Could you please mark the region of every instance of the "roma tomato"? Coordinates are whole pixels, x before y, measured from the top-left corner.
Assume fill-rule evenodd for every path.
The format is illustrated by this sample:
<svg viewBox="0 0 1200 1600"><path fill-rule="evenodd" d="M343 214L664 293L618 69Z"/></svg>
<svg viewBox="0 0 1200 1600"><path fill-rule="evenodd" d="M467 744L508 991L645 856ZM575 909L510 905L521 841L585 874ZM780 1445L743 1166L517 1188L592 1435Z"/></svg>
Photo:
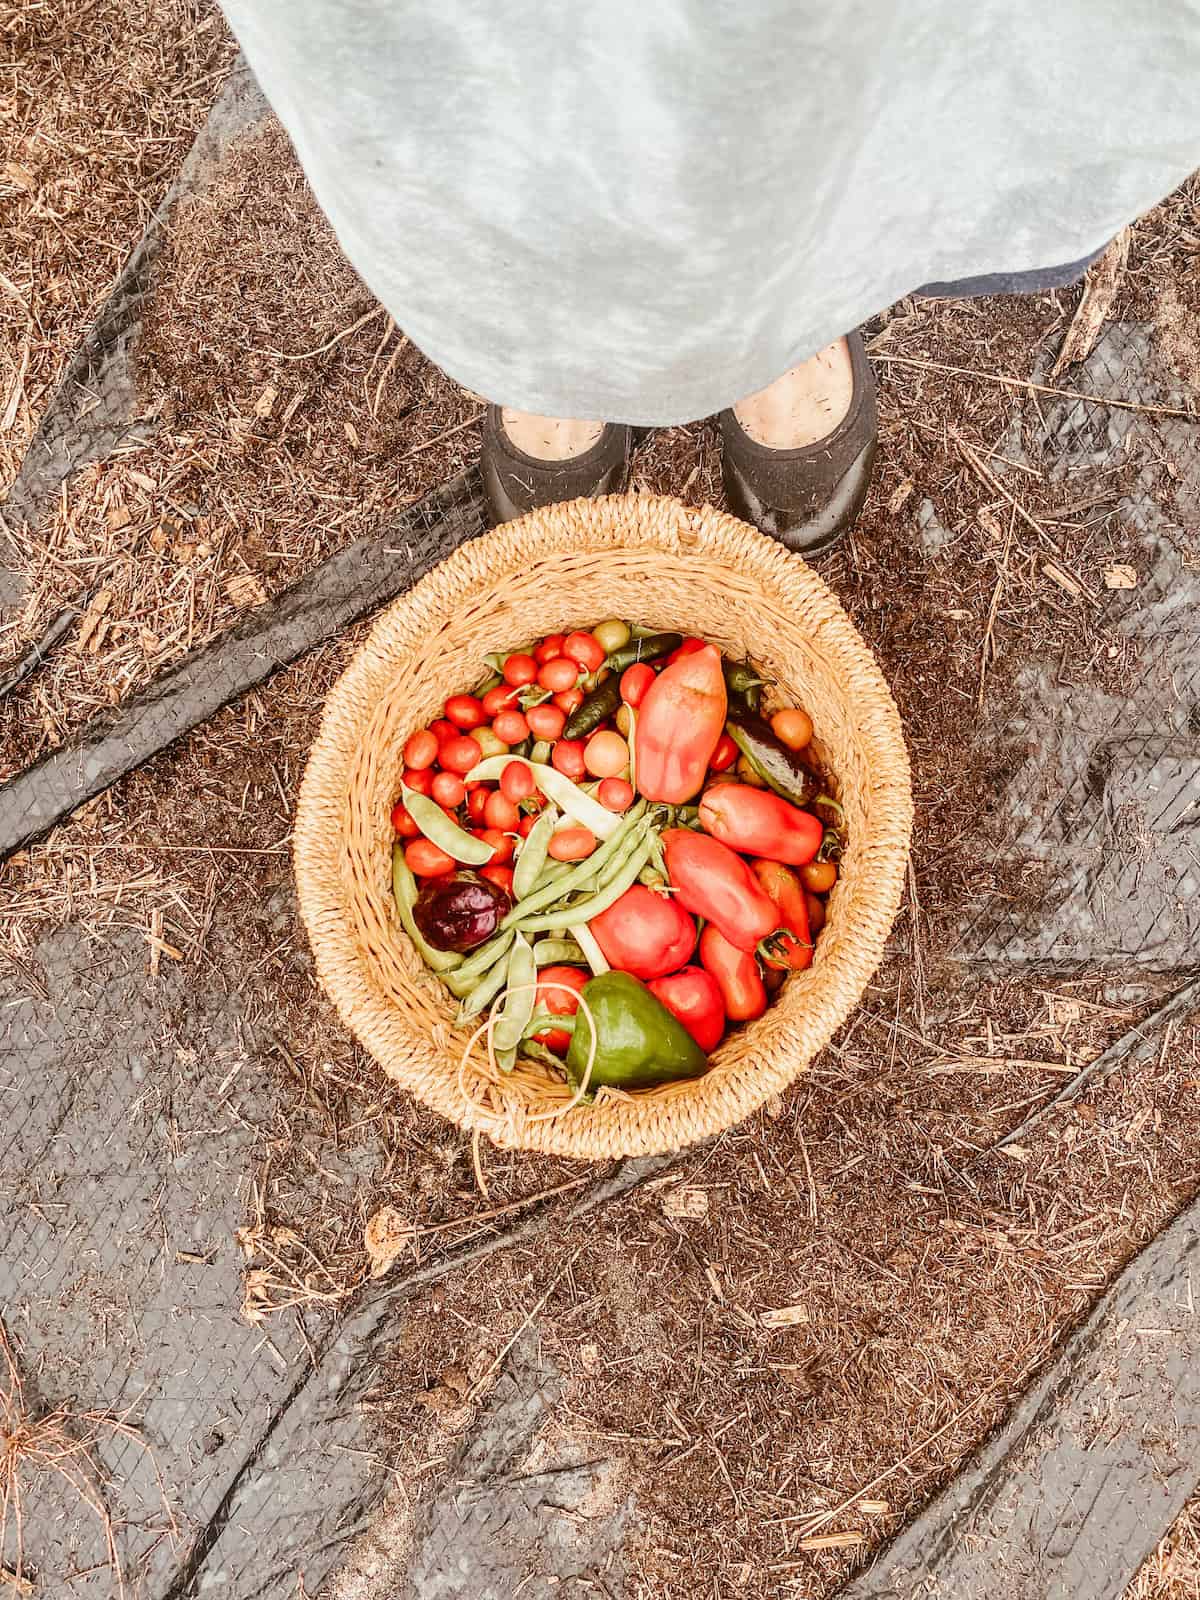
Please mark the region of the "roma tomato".
<svg viewBox="0 0 1200 1600"><path fill-rule="evenodd" d="M821 894L829 893L837 882L838 868L834 861L814 861L800 867L799 876L806 889L814 893Z"/></svg>
<svg viewBox="0 0 1200 1600"><path fill-rule="evenodd" d="M575 686L580 675L580 668L574 660L566 656L558 656L543 664L539 670L537 680L540 686L554 693L565 691Z"/></svg>
<svg viewBox="0 0 1200 1600"><path fill-rule="evenodd" d="M799 876L787 866L777 861L758 859L752 863L752 870L761 887L777 907L780 930L763 949L768 964L792 970L804 970L813 963L813 947L806 893Z"/></svg>
<svg viewBox="0 0 1200 1600"><path fill-rule="evenodd" d="M644 885L634 884L609 909L593 919L589 925L610 965L644 980L654 979L675 971L685 964L695 947L696 927L691 917L679 904L676 897L656 894Z"/></svg>
<svg viewBox="0 0 1200 1600"><path fill-rule="evenodd" d="M421 770L431 767L437 759L439 745L436 734L428 729L422 729L411 735L405 744L403 754L406 768Z"/></svg>
<svg viewBox="0 0 1200 1600"><path fill-rule="evenodd" d="M516 831L521 838L527 838L529 834L532 830L538 819L535 813L524 817L520 820Z"/></svg>
<svg viewBox="0 0 1200 1600"><path fill-rule="evenodd" d="M748 953L780 926L777 909L758 883L746 861L718 840L686 829L670 829L661 834L668 876L676 891L673 900L718 928L727 940Z"/></svg>
<svg viewBox="0 0 1200 1600"><path fill-rule="evenodd" d="M476 836L492 846L494 852L488 865L504 865L512 860L514 853L514 841L505 833L495 829L488 828L476 833Z"/></svg>
<svg viewBox="0 0 1200 1600"><path fill-rule="evenodd" d="M767 995L755 957L727 941L714 924L709 923L701 933L699 948L700 960L704 969L714 980L720 992L726 1016L732 1021L747 1021L761 1016L766 1009Z"/></svg>
<svg viewBox="0 0 1200 1600"><path fill-rule="evenodd" d="M551 837L548 847L548 853L554 859L561 861L579 861L585 859L594 852L597 842L595 835L584 826L573 826L558 829Z"/></svg>
<svg viewBox="0 0 1200 1600"><path fill-rule="evenodd" d="M475 822L482 822L489 796L495 791L484 784L471 789L467 798L468 817Z"/></svg>
<svg viewBox="0 0 1200 1600"><path fill-rule="evenodd" d="M503 683L487 691L482 699L482 706L486 719L491 719L517 706L520 690Z"/></svg>
<svg viewBox="0 0 1200 1600"><path fill-rule="evenodd" d="M452 857L429 840L424 838L415 838L405 847L404 858L411 871L418 877L436 877L456 870L458 865Z"/></svg>
<svg viewBox="0 0 1200 1600"><path fill-rule="evenodd" d="M646 694L638 714L635 737L637 787L646 798L679 805L693 798L703 786L711 757L726 727L727 694L719 651L709 644L680 658L661 672Z"/></svg>
<svg viewBox="0 0 1200 1600"><path fill-rule="evenodd" d="M460 731L455 724L443 717L434 721L430 726L430 731L434 734L439 746L447 739L457 737Z"/></svg>
<svg viewBox="0 0 1200 1600"><path fill-rule="evenodd" d="M578 1009L578 994L590 977L590 973L574 967L554 965L541 969L535 996L536 1005L557 1016L574 1015ZM571 1035L562 1029L549 1029L534 1036L537 1041L556 1054L565 1054L570 1045Z"/></svg>
<svg viewBox="0 0 1200 1600"><path fill-rule="evenodd" d="M482 725L489 718L480 700L470 694L459 694L448 699L445 704L445 718L458 729L467 732Z"/></svg>
<svg viewBox="0 0 1200 1600"><path fill-rule="evenodd" d="M810 931L813 938L824 928L826 920L826 908L823 900L811 892L806 892L806 900Z"/></svg>
<svg viewBox="0 0 1200 1600"><path fill-rule="evenodd" d="M494 790L488 797L484 811L484 821L487 828L505 832L514 831L519 824L520 816L517 806L501 790Z"/></svg>
<svg viewBox="0 0 1200 1600"><path fill-rule="evenodd" d="M700 802L700 821L705 831L737 851L800 866L812 861L820 847L824 834L822 823L811 813L800 809L773 792L743 784L727 784L707 790Z"/></svg>
<svg viewBox="0 0 1200 1600"><path fill-rule="evenodd" d="M563 654L577 663L588 672L596 672L606 659L606 651L599 641L590 632L576 631L566 636L563 645Z"/></svg>
<svg viewBox="0 0 1200 1600"><path fill-rule="evenodd" d="M526 710L525 717L531 732L535 738L552 742L561 736L566 720L567 713L556 704L543 703Z"/></svg>
<svg viewBox="0 0 1200 1600"><path fill-rule="evenodd" d="M434 776L431 792L432 798L444 807L448 807L453 810L463 803L466 797L466 789L460 777L452 772L443 771Z"/></svg>
<svg viewBox="0 0 1200 1600"><path fill-rule="evenodd" d="M798 708L792 708L779 711L770 720L771 729L779 740L790 749L799 750L806 747L812 739L813 727L811 718L807 712Z"/></svg>
<svg viewBox="0 0 1200 1600"><path fill-rule="evenodd" d="M397 836L404 838L416 838L420 833L420 829L408 813L402 802L397 801L391 812L391 824Z"/></svg>
<svg viewBox="0 0 1200 1600"><path fill-rule="evenodd" d="M502 676L507 684L517 687L522 687L535 681L538 671L538 664L533 655L522 653L516 653L507 657L502 670Z"/></svg>
<svg viewBox="0 0 1200 1600"><path fill-rule="evenodd" d="M712 975L699 966L689 965L677 972L651 981L648 985L649 989L685 1027L699 1046L707 1053L714 1049L725 1031L725 1010L720 988Z"/></svg>
<svg viewBox="0 0 1200 1600"><path fill-rule="evenodd" d="M528 763L520 760L513 760L504 769L500 777L500 789L506 798L516 804L532 796L536 788L536 782L532 768Z"/></svg>
<svg viewBox="0 0 1200 1600"><path fill-rule="evenodd" d="M626 669L620 680L621 697L626 704L636 708L641 704L656 675L653 667L646 663L638 662Z"/></svg>
<svg viewBox="0 0 1200 1600"><path fill-rule="evenodd" d="M554 746L551 757L553 767L574 781L581 779L586 773L583 741L575 740L559 739Z"/></svg>
<svg viewBox="0 0 1200 1600"><path fill-rule="evenodd" d="M495 884L506 892L511 898L513 893L513 882L514 872L511 866L492 863L479 868L479 876Z"/></svg>
<svg viewBox="0 0 1200 1600"><path fill-rule="evenodd" d="M441 750L441 764L447 771L461 775L471 770L482 758L481 744L467 735L462 736L446 741Z"/></svg>

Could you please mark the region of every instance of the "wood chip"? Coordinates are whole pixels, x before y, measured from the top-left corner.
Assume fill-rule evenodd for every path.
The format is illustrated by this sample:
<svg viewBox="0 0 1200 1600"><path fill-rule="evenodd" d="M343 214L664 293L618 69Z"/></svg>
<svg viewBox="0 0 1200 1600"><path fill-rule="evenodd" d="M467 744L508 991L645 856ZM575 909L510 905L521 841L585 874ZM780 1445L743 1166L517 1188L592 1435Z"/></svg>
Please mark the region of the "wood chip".
<svg viewBox="0 0 1200 1600"><path fill-rule="evenodd" d="M107 510L106 521L109 531L118 531L130 525L132 517L127 507L123 505L114 505Z"/></svg>
<svg viewBox="0 0 1200 1600"><path fill-rule="evenodd" d="M1106 566L1103 570L1103 580L1106 588L1113 590L1131 590L1138 587L1138 577L1136 569L1132 565L1124 564L1113 564Z"/></svg>
<svg viewBox="0 0 1200 1600"><path fill-rule="evenodd" d="M259 579L252 573L245 572L235 574L228 579L225 586L228 597L238 606L249 607L263 604L266 599L266 594Z"/></svg>
<svg viewBox="0 0 1200 1600"><path fill-rule="evenodd" d="M155 479L144 473L135 469L129 469L128 474L130 481L147 492L154 492L158 486Z"/></svg>
<svg viewBox="0 0 1200 1600"><path fill-rule="evenodd" d="M1004 531L999 519L994 512L986 508L981 508L977 513L976 519L979 526L994 542L1002 542L1004 538Z"/></svg>
<svg viewBox="0 0 1200 1600"><path fill-rule="evenodd" d="M763 1312L760 1317L761 1325L767 1328L780 1328L807 1325L810 1319L807 1307L801 1304L796 1304Z"/></svg>
<svg viewBox="0 0 1200 1600"><path fill-rule="evenodd" d="M594 1374L600 1369L600 1356L599 1347L593 1343L585 1343L579 1347L579 1359L584 1372L590 1375Z"/></svg>
<svg viewBox="0 0 1200 1600"><path fill-rule="evenodd" d="M1052 378L1057 378L1067 366L1086 360L1096 345L1101 329L1111 310L1124 273L1130 247L1130 230L1127 226L1119 232L1096 263L1089 269L1082 296L1051 373Z"/></svg>
<svg viewBox="0 0 1200 1600"><path fill-rule="evenodd" d="M709 1208L709 1196L705 1189L686 1186L677 1186L667 1191L663 1198L662 1207L664 1215L675 1219L702 1220L708 1216Z"/></svg>
<svg viewBox="0 0 1200 1600"><path fill-rule="evenodd" d="M898 485L889 498L887 504L887 511L893 515L900 511L914 491L914 484L911 478L905 478Z"/></svg>
<svg viewBox="0 0 1200 1600"><path fill-rule="evenodd" d="M4 163L3 172L5 179L15 187L31 192L36 186L36 179L34 174L31 170L17 162L9 160Z"/></svg>
<svg viewBox="0 0 1200 1600"><path fill-rule="evenodd" d="M846 1548L865 1542L865 1534L860 1530L848 1530L844 1532L815 1535L801 1539L797 1543L796 1549L804 1551L815 1551Z"/></svg>
<svg viewBox="0 0 1200 1600"><path fill-rule="evenodd" d="M273 385L267 385L256 400L253 408L255 416L261 419L271 416L278 395L278 388Z"/></svg>
<svg viewBox="0 0 1200 1600"><path fill-rule="evenodd" d="M78 649L83 650L96 630L100 621L112 600L113 596L111 589L102 589L95 595L81 618L77 640Z"/></svg>
<svg viewBox="0 0 1200 1600"><path fill-rule="evenodd" d="M864 1499L856 1502L857 1511L866 1515L884 1515L890 1510L890 1503L885 1500L876 1500Z"/></svg>
<svg viewBox="0 0 1200 1600"><path fill-rule="evenodd" d="M385 1275L404 1251L415 1245L416 1232L396 1208L385 1204L371 1216L364 1229L364 1246L371 1264L371 1278L379 1278Z"/></svg>
<svg viewBox="0 0 1200 1600"><path fill-rule="evenodd" d="M1042 565L1042 571L1044 575L1050 578L1066 592L1077 598L1082 598L1086 592L1074 578L1055 562L1046 560Z"/></svg>

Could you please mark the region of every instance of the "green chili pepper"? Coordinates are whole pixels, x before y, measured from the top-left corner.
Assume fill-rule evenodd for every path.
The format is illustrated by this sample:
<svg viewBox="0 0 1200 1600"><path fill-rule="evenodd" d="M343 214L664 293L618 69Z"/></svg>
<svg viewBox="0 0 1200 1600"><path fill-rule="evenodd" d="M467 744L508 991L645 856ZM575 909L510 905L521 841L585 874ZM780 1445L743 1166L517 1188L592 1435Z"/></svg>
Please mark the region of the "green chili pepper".
<svg viewBox="0 0 1200 1600"><path fill-rule="evenodd" d="M507 964L502 961L496 964L480 978L476 980L474 984L463 998L459 1010L457 1019L460 1024L471 1020L482 1012L507 983Z"/></svg>
<svg viewBox="0 0 1200 1600"><path fill-rule="evenodd" d="M393 846L392 876L393 892L398 914L405 931L427 966L440 975L458 967L463 959L457 953L437 951L427 943L417 927L412 910L418 895L416 880L404 859L403 846L398 843Z"/></svg>
<svg viewBox="0 0 1200 1600"><path fill-rule="evenodd" d="M518 901L532 893L547 859L549 844L559 820L559 813L554 806L548 805L539 817L522 844L514 867L512 889L514 899Z"/></svg>
<svg viewBox="0 0 1200 1600"><path fill-rule="evenodd" d="M630 855L618 876L592 897L574 905L531 916L520 907L515 908L519 916L518 927L529 933L552 932L585 924L615 903L636 880L652 851L652 836L646 836Z"/></svg>
<svg viewBox="0 0 1200 1600"><path fill-rule="evenodd" d="M595 1021L597 1044L587 1087L606 1086L631 1090L698 1076L706 1069L708 1059L683 1026L639 980L626 972L612 971L589 980L581 994ZM575 1084L582 1083L592 1048L592 1028L588 1012L581 1003L565 1064L568 1075Z"/></svg>
<svg viewBox="0 0 1200 1600"><path fill-rule="evenodd" d="M508 991L500 1008L493 1030L493 1045L502 1062L504 1054L515 1050L533 1013L535 1003L536 965L532 947L524 936L518 932L508 962L506 979Z"/></svg>
<svg viewBox="0 0 1200 1600"><path fill-rule="evenodd" d="M585 885L609 859L620 850L641 820L634 815L635 809L622 820L622 825L587 858L573 867L560 878L537 890L523 901L518 902L502 921L501 929L512 927L528 915L542 910L578 887Z"/></svg>
<svg viewBox="0 0 1200 1600"><path fill-rule="evenodd" d="M722 667L731 706L756 714L759 710L763 680L748 661L732 661L722 658Z"/></svg>
<svg viewBox="0 0 1200 1600"><path fill-rule="evenodd" d="M539 967L547 965L587 965L585 953L575 940L568 938L545 938L538 941L533 948L536 963Z"/></svg>
<svg viewBox="0 0 1200 1600"><path fill-rule="evenodd" d="M486 864L494 853L493 847L483 840L477 839L458 826L436 802L402 784L401 795L405 809L422 834L454 859L468 865L477 866Z"/></svg>
<svg viewBox="0 0 1200 1600"><path fill-rule="evenodd" d="M809 806L820 791L820 781L795 752L786 747L762 718L730 705L727 731L754 770L770 788L796 806L803 807Z"/></svg>
<svg viewBox="0 0 1200 1600"><path fill-rule="evenodd" d="M563 736L573 740L589 735L602 722L615 713L621 703L620 675L614 674L594 687L568 719L564 727Z"/></svg>
<svg viewBox="0 0 1200 1600"><path fill-rule="evenodd" d="M637 662L658 660L678 649L682 642L682 634L669 632L631 638L625 645L614 651L607 657L606 664L616 676Z"/></svg>

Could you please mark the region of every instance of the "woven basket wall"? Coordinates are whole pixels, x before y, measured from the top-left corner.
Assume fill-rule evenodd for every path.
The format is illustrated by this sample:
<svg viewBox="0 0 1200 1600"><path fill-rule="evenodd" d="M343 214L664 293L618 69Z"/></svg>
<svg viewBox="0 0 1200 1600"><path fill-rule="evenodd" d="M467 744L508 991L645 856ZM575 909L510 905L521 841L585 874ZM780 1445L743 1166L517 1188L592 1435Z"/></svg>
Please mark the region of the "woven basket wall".
<svg viewBox="0 0 1200 1600"><path fill-rule="evenodd" d="M908 851L912 809L908 760L895 704L868 649L826 585L804 562L729 515L657 497L626 496L552 506L467 543L385 612L330 696L301 789L294 846L300 905L322 983L349 1028L396 1083L464 1129L481 1128L498 1143L595 1160L681 1148L739 1122L794 1080L847 1017L876 968L899 904ZM791 978L766 1015L720 1045L704 1078L632 1095L609 1095L558 1116L570 1090L545 1069L525 1062L497 1085L480 1044L460 1081L459 1063L468 1032L453 1027L454 1000L421 963L397 920L390 888L391 806L398 795L403 745L409 733L437 717L448 694L471 689L485 674L483 655L612 616L705 637L734 657L749 656L781 690L780 702L808 708L815 725L814 745L845 808L849 842L812 968Z"/></svg>

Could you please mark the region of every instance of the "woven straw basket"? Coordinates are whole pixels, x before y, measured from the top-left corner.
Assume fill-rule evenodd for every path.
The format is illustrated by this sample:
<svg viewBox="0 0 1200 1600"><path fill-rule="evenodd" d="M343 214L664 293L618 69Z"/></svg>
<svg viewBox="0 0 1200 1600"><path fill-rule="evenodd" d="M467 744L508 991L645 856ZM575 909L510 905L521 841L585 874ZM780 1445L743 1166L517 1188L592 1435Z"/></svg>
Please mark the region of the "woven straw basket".
<svg viewBox="0 0 1200 1600"><path fill-rule="evenodd" d="M847 1017L879 963L902 893L911 823L910 776L897 710L871 654L826 585L799 559L729 515L664 498L626 496L552 506L468 542L386 611L331 694L300 792L294 847L300 905L321 980L348 1026L393 1080L460 1127L484 1131L498 1144L596 1160L677 1149L738 1123L793 1081ZM468 1031L453 1027L453 998L424 967L399 924L390 889L390 809L398 794L404 741L439 714L444 699L479 682L485 655L610 616L708 638L733 657L749 656L781 690L781 703L804 705L815 722L814 746L845 808L848 844L812 968L791 978L767 1013L720 1045L706 1076L628 1096L602 1091L594 1104L563 1111L571 1092L551 1071L527 1062L497 1080L481 1044L459 1072Z"/></svg>

